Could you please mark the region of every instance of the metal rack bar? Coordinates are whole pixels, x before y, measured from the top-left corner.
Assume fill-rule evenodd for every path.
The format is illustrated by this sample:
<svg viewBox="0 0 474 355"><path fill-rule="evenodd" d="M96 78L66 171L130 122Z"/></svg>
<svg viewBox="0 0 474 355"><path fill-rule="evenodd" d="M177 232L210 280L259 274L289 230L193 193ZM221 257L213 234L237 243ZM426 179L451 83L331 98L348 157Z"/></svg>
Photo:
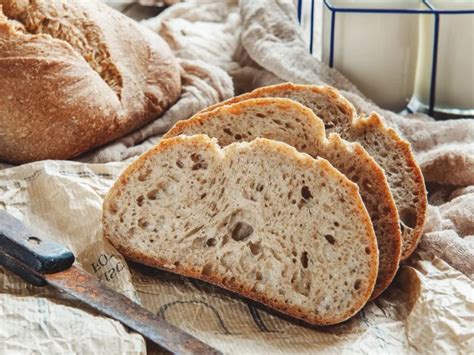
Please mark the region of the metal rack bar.
<svg viewBox="0 0 474 355"><path fill-rule="evenodd" d="M429 106L428 112L429 116L433 116L434 112L436 93L436 86L437 68L438 54L439 32L439 25L440 21L439 14L435 13L434 32L433 46L432 55L432 62L430 83L430 87ZM429 0L422 0L425 5L432 10L436 12L436 10Z"/></svg>
<svg viewBox="0 0 474 355"><path fill-rule="evenodd" d="M331 17L330 44L329 64L330 67L333 68L334 62L334 43L335 35L336 15L336 11L332 11L331 13Z"/></svg>
<svg viewBox="0 0 474 355"><path fill-rule="evenodd" d="M438 59L438 54L439 32L440 18L439 14L435 14L434 34L434 38L432 56L432 63L431 78L430 87L429 110L429 116L433 116L434 112L436 92L437 65Z"/></svg>
<svg viewBox="0 0 474 355"><path fill-rule="evenodd" d="M311 5L310 22L310 26L311 30L310 35L310 54L314 53L313 52L314 32L314 20L315 0L311 0Z"/></svg>
<svg viewBox="0 0 474 355"><path fill-rule="evenodd" d="M302 9L302 0L298 0L298 3L297 12L298 21L301 25Z"/></svg>

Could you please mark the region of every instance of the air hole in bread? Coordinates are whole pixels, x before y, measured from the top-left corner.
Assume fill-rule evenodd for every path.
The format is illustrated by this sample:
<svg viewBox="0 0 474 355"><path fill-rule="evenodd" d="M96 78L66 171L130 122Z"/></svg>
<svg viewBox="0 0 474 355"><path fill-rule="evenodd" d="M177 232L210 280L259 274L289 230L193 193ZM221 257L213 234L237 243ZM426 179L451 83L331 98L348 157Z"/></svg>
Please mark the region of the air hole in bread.
<svg viewBox="0 0 474 355"><path fill-rule="evenodd" d="M257 273L256 271L256 279L257 281L261 281L263 278L263 277L262 273L258 271Z"/></svg>
<svg viewBox="0 0 474 355"><path fill-rule="evenodd" d="M254 231L252 226L245 222L237 222L234 227L231 234L232 239L236 241L241 241L249 237L253 232Z"/></svg>
<svg viewBox="0 0 474 355"><path fill-rule="evenodd" d="M355 290L359 290L361 286L361 282L363 282L359 279L357 279L354 284L354 288Z"/></svg>
<svg viewBox="0 0 474 355"><path fill-rule="evenodd" d="M250 250L253 255L257 255L261 253L261 246L260 242L255 243L249 242L249 246Z"/></svg>
<svg viewBox="0 0 474 355"><path fill-rule="evenodd" d="M198 170L202 170L200 169L204 170L207 169L207 163L203 162L199 162L201 163L197 163L192 166L192 169L193 171Z"/></svg>
<svg viewBox="0 0 474 355"><path fill-rule="evenodd" d="M403 225L406 227L413 229L416 227L417 219L416 213L415 209L414 209L410 207L405 207L407 208L403 208L400 212L400 219Z"/></svg>
<svg viewBox="0 0 474 355"><path fill-rule="evenodd" d="M216 245L216 241L215 238L209 238L206 243L207 246L210 247L214 246Z"/></svg>
<svg viewBox="0 0 474 355"><path fill-rule="evenodd" d="M200 196L200 199L204 199L207 195L208 194L204 193Z"/></svg>
<svg viewBox="0 0 474 355"><path fill-rule="evenodd" d="M177 162L176 160L176 164L179 168L183 168L184 167L184 163L183 165L182 161L178 160Z"/></svg>
<svg viewBox="0 0 474 355"><path fill-rule="evenodd" d="M339 227L340 223L339 225L338 221L334 221L334 225L335 227Z"/></svg>
<svg viewBox="0 0 474 355"><path fill-rule="evenodd" d="M187 238L192 236L200 231L204 226L202 225L192 229L186 233L185 232L184 238Z"/></svg>
<svg viewBox="0 0 474 355"><path fill-rule="evenodd" d="M142 195L140 195L136 200L138 206L141 207L143 204L144 200L144 196Z"/></svg>
<svg viewBox="0 0 474 355"><path fill-rule="evenodd" d="M260 118L262 118L266 117L264 114L260 113L256 113L256 116Z"/></svg>
<svg viewBox="0 0 474 355"><path fill-rule="evenodd" d="M242 139L242 135L238 134L235 134L234 137L236 140L241 140Z"/></svg>
<svg viewBox="0 0 474 355"><path fill-rule="evenodd" d="M146 195L149 200L156 200L159 190L158 189L154 189L150 191Z"/></svg>
<svg viewBox="0 0 474 355"><path fill-rule="evenodd" d="M221 189L219 194L218 199L221 199L225 191L225 187L221 187L223 188Z"/></svg>
<svg viewBox="0 0 474 355"><path fill-rule="evenodd" d="M197 153L192 153L190 156L191 160L195 163L194 164L191 169L193 170L206 169L208 165L207 166L207 162L203 159L201 155Z"/></svg>
<svg viewBox="0 0 474 355"><path fill-rule="evenodd" d="M324 235L324 236L328 242L332 245L334 245L336 241L334 237L332 235L328 234Z"/></svg>
<svg viewBox="0 0 474 355"><path fill-rule="evenodd" d="M366 247L365 250L366 254L370 254L371 252L370 248L368 247Z"/></svg>
<svg viewBox="0 0 474 355"><path fill-rule="evenodd" d="M306 269L308 266L308 254L305 250L301 255L300 259L301 261L302 266Z"/></svg>
<svg viewBox="0 0 474 355"><path fill-rule="evenodd" d="M231 130L229 128L225 128L223 129L224 133L225 133L231 136L233 135Z"/></svg>
<svg viewBox="0 0 474 355"><path fill-rule="evenodd" d="M138 226L143 229L145 229L149 224L149 223L145 218L142 218L138 219Z"/></svg>
<svg viewBox="0 0 474 355"><path fill-rule="evenodd" d="M200 154L196 153L192 153L190 156L190 157L193 162L197 162L201 160L202 160L202 158Z"/></svg>

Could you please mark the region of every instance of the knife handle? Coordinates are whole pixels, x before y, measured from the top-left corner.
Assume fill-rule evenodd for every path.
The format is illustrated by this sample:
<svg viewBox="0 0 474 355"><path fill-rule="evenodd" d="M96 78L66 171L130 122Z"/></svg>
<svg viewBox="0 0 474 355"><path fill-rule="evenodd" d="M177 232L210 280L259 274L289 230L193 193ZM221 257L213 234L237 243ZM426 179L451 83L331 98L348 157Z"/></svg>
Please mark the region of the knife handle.
<svg viewBox="0 0 474 355"><path fill-rule="evenodd" d="M69 268L73 263L75 258L72 252L64 246L51 240L46 239L29 229L23 222L3 211L0 211L0 266L1 264L27 281L37 286L44 285L39 279L38 274L47 274L59 272Z"/></svg>

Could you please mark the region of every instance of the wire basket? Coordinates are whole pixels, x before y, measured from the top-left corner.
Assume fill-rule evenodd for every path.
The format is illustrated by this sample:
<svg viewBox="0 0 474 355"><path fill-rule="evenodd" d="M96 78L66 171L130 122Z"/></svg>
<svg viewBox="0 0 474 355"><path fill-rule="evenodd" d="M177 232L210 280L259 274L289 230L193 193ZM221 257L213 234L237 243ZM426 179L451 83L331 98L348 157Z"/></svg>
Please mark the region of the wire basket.
<svg viewBox="0 0 474 355"><path fill-rule="evenodd" d="M415 0L412 2L420 8L384 8L375 6L370 8L356 7L336 6L333 0L323 0L323 6L330 12L330 18L329 33L323 33L323 36L329 36L329 46L328 65L334 68L338 54L336 50L336 31L338 24L338 14L377 14L381 15L394 14L401 14L405 16L432 16L434 20L433 23L431 53L428 98L427 107L423 108L417 100L413 97L407 107L409 111L426 111L430 116L434 116L437 110L437 97L436 97L439 72L438 63L440 33L443 31L442 23L445 16L472 16L474 13L474 8L458 9L445 9L437 7L433 4L434 0ZM309 50L313 55L314 49L315 17L315 6L321 6L321 1L310 0L303 3L303 0L298 0L297 5L297 14L299 22L302 23L303 12L309 10ZM474 116L474 96L472 99L472 110L457 110L454 108L449 111L463 115ZM472 20L474 25L474 17Z"/></svg>

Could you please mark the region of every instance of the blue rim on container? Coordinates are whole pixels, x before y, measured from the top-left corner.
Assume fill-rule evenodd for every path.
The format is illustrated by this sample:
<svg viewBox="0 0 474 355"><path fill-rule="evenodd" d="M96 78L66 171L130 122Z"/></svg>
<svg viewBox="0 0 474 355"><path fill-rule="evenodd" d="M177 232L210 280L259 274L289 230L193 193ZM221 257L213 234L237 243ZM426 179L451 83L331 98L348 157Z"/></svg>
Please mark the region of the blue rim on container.
<svg viewBox="0 0 474 355"><path fill-rule="evenodd" d="M428 114L433 117L436 101L436 84L437 70L438 48L440 25L440 15L459 15L474 14L474 10L444 10L438 9L428 0L419 0L420 4L425 6L425 9L402 9L360 8L345 8L337 7L332 4L332 0L323 0L325 6L331 13L329 56L329 65L332 69L334 65L334 49L336 21L336 13L364 13L387 14L415 14L430 15L434 16L434 33L432 54L429 102L429 107ZM310 29L310 53L312 54L313 50L314 16L314 0L311 0ZM302 8L302 0L298 0L298 20L301 24Z"/></svg>

